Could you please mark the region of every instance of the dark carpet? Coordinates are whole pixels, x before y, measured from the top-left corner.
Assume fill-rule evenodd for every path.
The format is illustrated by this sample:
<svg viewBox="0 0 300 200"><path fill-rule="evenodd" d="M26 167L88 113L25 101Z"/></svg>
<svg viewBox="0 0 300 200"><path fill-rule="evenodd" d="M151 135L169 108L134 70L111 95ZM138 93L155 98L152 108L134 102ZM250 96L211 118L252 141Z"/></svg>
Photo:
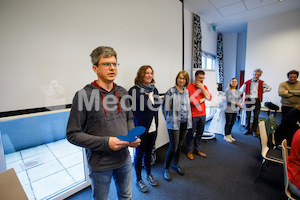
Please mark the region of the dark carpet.
<svg viewBox="0 0 300 200"><path fill-rule="evenodd" d="M243 135L244 128L239 126L239 122L237 120L231 133L237 141L231 144L223 140L223 135L216 135L216 140L202 141L202 151L207 154L207 158L202 158L196 155L194 160L192 161L187 158L184 152L182 152L179 163L186 173L182 176L171 170L172 182L167 182L163 177L163 166L168 145L163 146L157 150L157 159L155 164L152 168L152 173L159 183L158 187L153 187L144 179L149 191L148 193L141 193L136 187L134 169L133 170L132 200L153 200L157 199L162 200L168 200L172 199L181 200L193 199L214 200L279 200L283 191L283 169L281 164L266 163L259 175L256 183L254 182L262 160L260 153L261 147L259 138L249 135ZM80 200L91 199L91 188L89 187L68 198L68 200ZM112 180L110 195L111 200L117 199L113 181ZM276 121L279 122L281 118L280 113L276 115ZM260 117L267 117L266 112L261 112ZM207 122L206 129L207 129L210 122ZM143 178L145 175L145 171L143 171Z"/></svg>

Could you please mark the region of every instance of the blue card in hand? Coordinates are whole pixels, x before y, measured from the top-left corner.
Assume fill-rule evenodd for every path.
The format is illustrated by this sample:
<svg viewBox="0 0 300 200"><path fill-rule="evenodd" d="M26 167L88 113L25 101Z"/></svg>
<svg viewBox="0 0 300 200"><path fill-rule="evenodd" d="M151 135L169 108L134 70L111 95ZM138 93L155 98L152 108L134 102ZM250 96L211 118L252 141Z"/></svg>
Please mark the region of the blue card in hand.
<svg viewBox="0 0 300 200"><path fill-rule="evenodd" d="M145 132L146 128L142 126L137 126L139 127L136 127L132 129L128 132L128 136L120 135L117 137L119 140L131 142L135 141L139 136Z"/></svg>

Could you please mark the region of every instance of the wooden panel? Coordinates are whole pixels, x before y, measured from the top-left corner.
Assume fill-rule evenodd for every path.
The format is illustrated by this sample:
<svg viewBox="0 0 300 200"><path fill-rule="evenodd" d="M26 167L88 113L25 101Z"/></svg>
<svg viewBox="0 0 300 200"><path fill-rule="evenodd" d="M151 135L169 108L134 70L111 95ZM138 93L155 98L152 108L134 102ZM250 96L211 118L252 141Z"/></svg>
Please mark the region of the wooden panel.
<svg viewBox="0 0 300 200"><path fill-rule="evenodd" d="M0 173L0 199L7 200L28 200L27 196L16 174L13 168L8 170L2 173Z"/></svg>

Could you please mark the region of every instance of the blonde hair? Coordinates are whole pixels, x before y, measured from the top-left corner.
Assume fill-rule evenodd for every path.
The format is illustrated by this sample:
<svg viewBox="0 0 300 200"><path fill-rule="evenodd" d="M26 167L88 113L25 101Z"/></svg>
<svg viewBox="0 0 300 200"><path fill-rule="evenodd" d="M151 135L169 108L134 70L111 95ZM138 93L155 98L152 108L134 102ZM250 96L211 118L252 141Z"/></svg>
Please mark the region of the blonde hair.
<svg viewBox="0 0 300 200"><path fill-rule="evenodd" d="M183 70L179 72L176 77L175 81L176 87L178 85L177 82L177 80L180 74L181 74L185 77L186 81L186 84L184 85L186 88L189 83L189 76L187 72Z"/></svg>
<svg viewBox="0 0 300 200"><path fill-rule="evenodd" d="M145 77L146 71L149 67L151 69L153 74L154 74L154 72L153 68L149 65L144 65L140 67L137 73L137 75L134 81L135 84L137 85L141 85L143 82L143 78ZM151 83L155 83L154 76L151 82Z"/></svg>

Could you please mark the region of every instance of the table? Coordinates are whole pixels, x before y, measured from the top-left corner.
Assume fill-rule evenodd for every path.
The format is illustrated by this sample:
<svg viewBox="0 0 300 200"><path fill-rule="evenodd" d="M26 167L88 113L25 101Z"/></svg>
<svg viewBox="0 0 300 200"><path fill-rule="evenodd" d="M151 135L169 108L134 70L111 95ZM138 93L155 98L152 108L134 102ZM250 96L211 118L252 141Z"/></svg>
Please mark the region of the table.
<svg viewBox="0 0 300 200"><path fill-rule="evenodd" d="M207 131L208 132L211 134L218 134L225 135L224 131L225 127L226 119L225 113L226 103L226 99L225 95L220 93L218 96L219 108L218 106L217 111L214 116L211 122Z"/></svg>

